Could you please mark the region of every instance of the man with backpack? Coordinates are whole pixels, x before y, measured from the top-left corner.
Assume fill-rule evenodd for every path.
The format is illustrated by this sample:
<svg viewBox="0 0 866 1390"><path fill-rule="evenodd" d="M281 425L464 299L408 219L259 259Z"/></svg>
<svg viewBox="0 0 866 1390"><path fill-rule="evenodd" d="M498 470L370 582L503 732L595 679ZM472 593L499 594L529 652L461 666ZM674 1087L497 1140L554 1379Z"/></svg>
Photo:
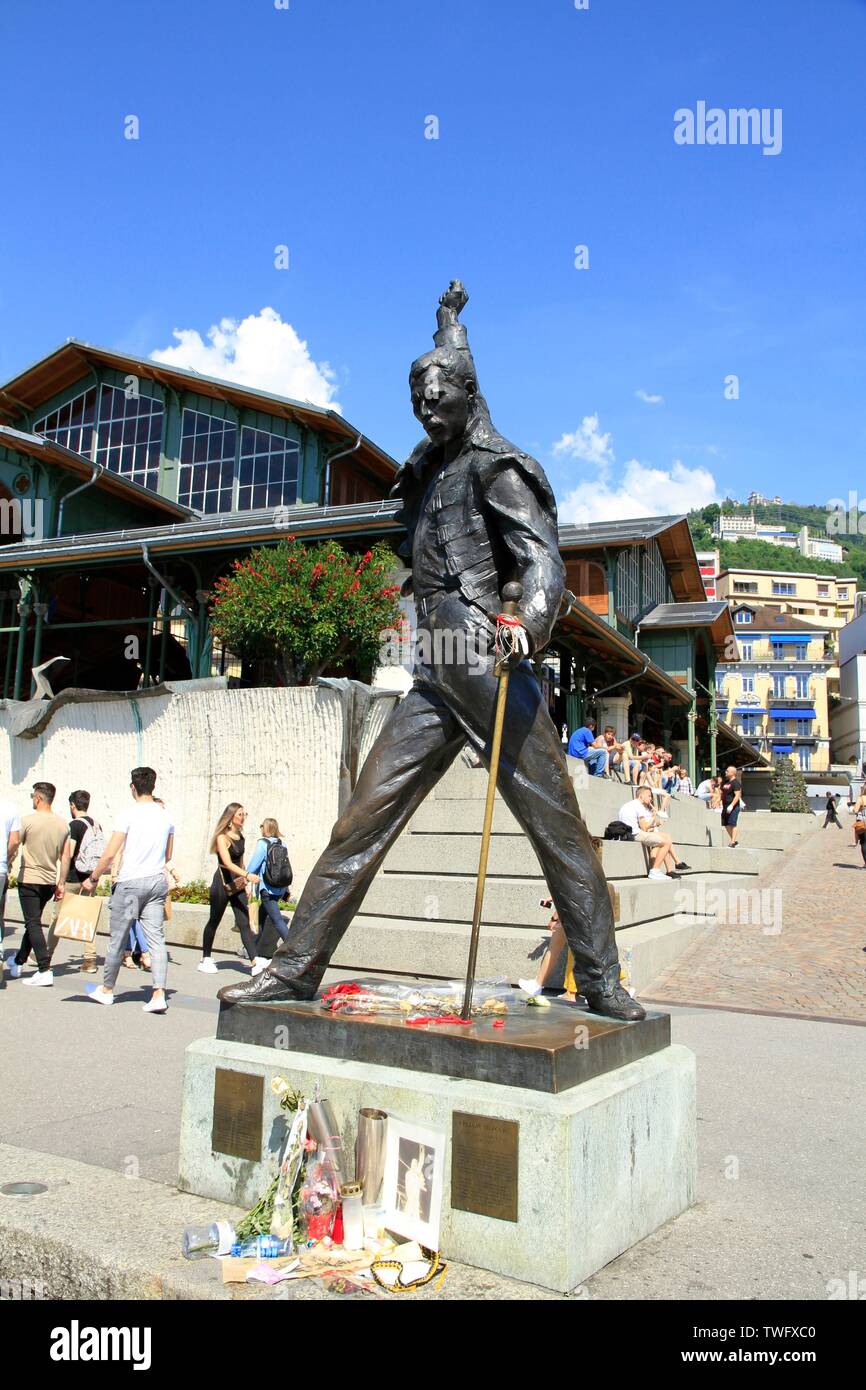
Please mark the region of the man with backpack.
<svg viewBox="0 0 866 1390"><path fill-rule="evenodd" d="M48 940L49 955L53 955L57 943L56 928L62 900L65 894L79 894L82 883L97 865L105 849L105 836L99 824L87 814L91 798L87 790L77 790L70 794L69 805L70 816L69 837L64 847L57 887L56 900ZM98 970L95 936L92 943L84 943L83 973L95 974Z"/></svg>

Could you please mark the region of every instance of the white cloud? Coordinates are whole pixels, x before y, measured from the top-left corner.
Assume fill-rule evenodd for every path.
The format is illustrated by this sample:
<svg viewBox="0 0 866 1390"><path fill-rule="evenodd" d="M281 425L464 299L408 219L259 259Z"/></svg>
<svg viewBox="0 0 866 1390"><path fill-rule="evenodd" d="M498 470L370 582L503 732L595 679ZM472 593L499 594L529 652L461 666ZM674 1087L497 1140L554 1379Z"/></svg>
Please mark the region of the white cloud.
<svg viewBox="0 0 866 1390"><path fill-rule="evenodd" d="M564 456L602 466L612 463L614 458L611 446L611 435L599 431L599 417L597 413L584 418L579 428L573 432L564 434L553 446L553 453L557 456Z"/></svg>
<svg viewBox="0 0 866 1390"><path fill-rule="evenodd" d="M642 389L638 389L635 393L636 398L647 404L655 405L664 403L664 397L659 394L652 394L648 393Z"/></svg>
<svg viewBox="0 0 866 1390"><path fill-rule="evenodd" d="M704 468L689 468L680 460L675 460L669 469L648 466L633 458L625 464L620 477L614 477L615 458L610 433L600 432L598 415L584 418L579 430L563 436L553 447L554 454L569 456L595 465L595 477L580 481L559 503L559 518L564 523L581 523L687 512L720 499L714 475Z"/></svg>
<svg viewBox="0 0 866 1390"><path fill-rule="evenodd" d="M205 341L197 329L174 329L176 344L150 353L152 360L271 392L339 412L341 408L335 399L337 388L335 375L327 362L316 363L310 355L307 343L299 337L295 329L272 308L265 307L259 313L240 320L225 317L208 329Z"/></svg>

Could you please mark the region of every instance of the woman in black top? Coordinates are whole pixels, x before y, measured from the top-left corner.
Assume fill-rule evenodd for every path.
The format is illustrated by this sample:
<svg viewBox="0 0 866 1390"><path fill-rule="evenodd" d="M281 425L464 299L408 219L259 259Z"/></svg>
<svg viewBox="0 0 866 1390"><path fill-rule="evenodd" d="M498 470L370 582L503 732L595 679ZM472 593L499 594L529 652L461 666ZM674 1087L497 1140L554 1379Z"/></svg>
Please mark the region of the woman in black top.
<svg viewBox="0 0 866 1390"><path fill-rule="evenodd" d="M240 803L230 803L225 809L218 822L211 841L210 850L217 855L217 867L210 889L210 912L203 936L203 957L197 969L205 973L215 973L216 967L210 957L217 929L224 915L227 905L231 905L235 923L250 961L254 963L256 958L256 938L250 925L249 904L246 887L248 877L243 866L245 847L243 830L246 814Z"/></svg>

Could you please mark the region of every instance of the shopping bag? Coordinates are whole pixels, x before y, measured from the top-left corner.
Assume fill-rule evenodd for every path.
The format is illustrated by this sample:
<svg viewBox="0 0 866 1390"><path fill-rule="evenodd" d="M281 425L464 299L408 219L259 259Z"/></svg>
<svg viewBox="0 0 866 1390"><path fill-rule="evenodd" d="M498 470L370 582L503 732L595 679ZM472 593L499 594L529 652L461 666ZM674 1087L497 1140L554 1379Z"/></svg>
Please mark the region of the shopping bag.
<svg viewBox="0 0 866 1390"><path fill-rule="evenodd" d="M66 893L61 902L54 934L59 938L89 943L94 942L100 917L103 899L94 895L76 894Z"/></svg>

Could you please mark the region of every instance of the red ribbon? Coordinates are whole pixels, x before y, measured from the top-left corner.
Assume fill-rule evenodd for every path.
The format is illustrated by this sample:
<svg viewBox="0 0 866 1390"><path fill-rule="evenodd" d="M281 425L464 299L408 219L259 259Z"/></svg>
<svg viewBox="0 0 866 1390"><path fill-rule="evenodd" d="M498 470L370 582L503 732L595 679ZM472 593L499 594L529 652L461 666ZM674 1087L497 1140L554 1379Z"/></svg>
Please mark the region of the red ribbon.
<svg viewBox="0 0 866 1390"><path fill-rule="evenodd" d="M407 1017L405 1021L408 1026L423 1026L429 1024L466 1025L471 1024L474 1020L460 1017L452 1014L453 1015L431 1016L426 1016L420 1015Z"/></svg>

